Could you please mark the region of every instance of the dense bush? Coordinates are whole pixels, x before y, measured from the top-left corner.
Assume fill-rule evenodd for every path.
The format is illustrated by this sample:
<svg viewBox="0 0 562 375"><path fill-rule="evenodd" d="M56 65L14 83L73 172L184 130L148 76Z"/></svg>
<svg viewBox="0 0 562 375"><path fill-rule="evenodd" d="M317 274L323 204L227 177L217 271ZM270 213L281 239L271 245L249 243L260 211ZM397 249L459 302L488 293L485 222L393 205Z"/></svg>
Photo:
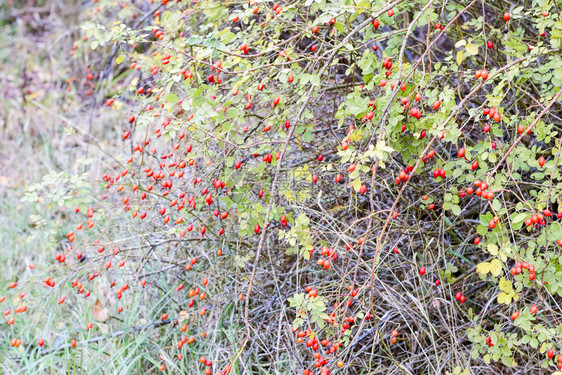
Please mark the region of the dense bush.
<svg viewBox="0 0 562 375"><path fill-rule="evenodd" d="M543 0L528 2L323 0L257 1L182 0L157 2L97 0L80 8L80 28L69 31L76 40L64 67L67 80L52 78L67 91L55 98L66 135L77 142L68 169L53 168L39 183L29 185L20 205L35 207L29 223L46 259L28 251L0 283L5 322L0 328L0 350L4 372L33 373L56 371L95 373L319 374L535 373L562 370L562 255L560 149L562 65L560 3Z"/></svg>

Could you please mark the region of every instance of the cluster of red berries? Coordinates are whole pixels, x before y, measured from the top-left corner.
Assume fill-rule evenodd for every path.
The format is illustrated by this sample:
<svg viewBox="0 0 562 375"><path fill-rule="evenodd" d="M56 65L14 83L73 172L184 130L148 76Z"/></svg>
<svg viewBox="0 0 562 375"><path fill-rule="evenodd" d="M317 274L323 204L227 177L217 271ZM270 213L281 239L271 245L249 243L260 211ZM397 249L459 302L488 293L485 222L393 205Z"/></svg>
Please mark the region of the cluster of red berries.
<svg viewBox="0 0 562 375"><path fill-rule="evenodd" d="M523 269L527 270L529 273L528 277L530 281L534 280L536 276L535 271L535 266L526 262L520 263L522 262L516 261L514 265L510 271L512 275L517 276L515 275L521 274Z"/></svg>
<svg viewBox="0 0 562 375"><path fill-rule="evenodd" d="M404 171L401 171L397 177L396 176L395 182L397 185L408 180L409 176L408 174L413 171L413 166L410 166L410 165L406 167Z"/></svg>
<svg viewBox="0 0 562 375"><path fill-rule="evenodd" d="M459 301L462 305L465 301L465 296L461 293L463 292L459 291L457 292L455 297L457 301Z"/></svg>
<svg viewBox="0 0 562 375"><path fill-rule="evenodd" d="M484 116L488 116L494 120L495 122L499 122L501 120L501 116L499 112L496 109L492 108L484 108L483 110L483 114Z"/></svg>
<svg viewBox="0 0 562 375"><path fill-rule="evenodd" d="M481 79L484 81L486 81L487 80L489 76L489 72L486 70L479 70L475 72L475 79L483 78Z"/></svg>
<svg viewBox="0 0 562 375"><path fill-rule="evenodd" d="M474 192L476 196L480 196L484 199L492 200L494 197L494 193L490 191L487 191L489 185L485 182L481 182L480 180L476 180L474 183L475 187L477 187L476 192L473 187L469 187L465 190L461 190L459 193L459 198L463 198L467 195L472 195Z"/></svg>
<svg viewBox="0 0 562 375"><path fill-rule="evenodd" d="M434 150L430 150L427 155L422 157L422 161L425 163L427 163L429 159L433 158L435 154L435 152Z"/></svg>
<svg viewBox="0 0 562 375"><path fill-rule="evenodd" d="M395 344L397 340L398 331L396 329L392 331L391 334L390 342L391 344Z"/></svg>
<svg viewBox="0 0 562 375"><path fill-rule="evenodd" d="M528 228L529 227L533 225L537 228L541 226L547 225L544 216L548 216L552 216L552 214L549 210L545 210L544 209L543 214L533 214L530 218L526 219L525 224Z"/></svg>
<svg viewBox="0 0 562 375"><path fill-rule="evenodd" d="M557 356L557 360L558 364L557 365L558 369L562 370L562 354L560 354ZM555 354L553 349L550 349L547 353L548 360L553 358Z"/></svg>
<svg viewBox="0 0 562 375"><path fill-rule="evenodd" d="M336 251L334 249L323 246L321 249L321 255L323 256L327 256L335 261L338 259L338 255ZM320 258L317 262L317 264L321 266L325 269L327 270L329 269L331 265L331 260L327 259Z"/></svg>
<svg viewBox="0 0 562 375"><path fill-rule="evenodd" d="M440 178L438 177L445 178L446 174L446 173L445 169L440 169L438 168L434 170L433 174L434 178Z"/></svg>

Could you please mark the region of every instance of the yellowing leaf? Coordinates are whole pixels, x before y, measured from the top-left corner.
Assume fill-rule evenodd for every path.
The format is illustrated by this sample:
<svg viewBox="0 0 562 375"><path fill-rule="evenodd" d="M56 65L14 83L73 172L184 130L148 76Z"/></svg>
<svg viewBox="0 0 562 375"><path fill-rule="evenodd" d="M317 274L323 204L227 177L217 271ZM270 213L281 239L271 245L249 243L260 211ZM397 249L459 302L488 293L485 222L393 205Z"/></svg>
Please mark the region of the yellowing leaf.
<svg viewBox="0 0 562 375"><path fill-rule="evenodd" d="M353 189L357 192L360 190L361 186L361 180L360 178L356 178L353 182L352 185L353 185Z"/></svg>
<svg viewBox="0 0 562 375"><path fill-rule="evenodd" d="M500 279L499 286L500 290L505 291L503 292L509 293L513 292L513 287L511 282L503 277Z"/></svg>
<svg viewBox="0 0 562 375"><path fill-rule="evenodd" d="M498 259L494 259L490 264L490 269L491 273L495 276L499 276L502 272L503 271L503 267L501 261Z"/></svg>
<svg viewBox="0 0 562 375"><path fill-rule="evenodd" d="M501 304L505 304L507 305L511 303L511 297L507 294L503 292L502 292L500 293L499 293L497 298L497 302Z"/></svg>
<svg viewBox="0 0 562 375"><path fill-rule="evenodd" d="M460 66L463 60L463 51L461 50L460 49L457 53L456 58L456 62L458 66Z"/></svg>
<svg viewBox="0 0 562 375"><path fill-rule="evenodd" d="M288 202L291 202L295 200L295 197L290 190L284 190L283 193Z"/></svg>
<svg viewBox="0 0 562 375"><path fill-rule="evenodd" d="M498 246L494 244L488 244L487 249L489 253L495 256L498 254L498 250L499 250Z"/></svg>
<svg viewBox="0 0 562 375"><path fill-rule="evenodd" d="M506 254L502 251L503 252L500 252L499 256L502 261L504 262L508 261L506 260L508 259Z"/></svg>
<svg viewBox="0 0 562 375"><path fill-rule="evenodd" d="M457 43L456 41L455 48L461 48L459 47L464 46L466 45L466 41L464 39L463 40L459 40Z"/></svg>
<svg viewBox="0 0 562 375"><path fill-rule="evenodd" d="M491 266L489 262L483 262L479 264L478 264L476 269L477 273L485 275L486 274L490 272L490 268Z"/></svg>
<svg viewBox="0 0 562 375"><path fill-rule="evenodd" d="M478 55L479 51L479 49L477 45L471 43L466 45L466 52L471 55L474 56L474 55Z"/></svg>

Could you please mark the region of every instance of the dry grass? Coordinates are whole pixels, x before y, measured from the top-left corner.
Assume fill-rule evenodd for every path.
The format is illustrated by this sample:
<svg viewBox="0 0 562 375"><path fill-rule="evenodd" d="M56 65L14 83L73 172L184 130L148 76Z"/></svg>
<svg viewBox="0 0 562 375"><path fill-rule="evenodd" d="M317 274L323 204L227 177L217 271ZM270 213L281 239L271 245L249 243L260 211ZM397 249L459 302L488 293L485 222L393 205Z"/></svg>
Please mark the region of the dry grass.
<svg viewBox="0 0 562 375"><path fill-rule="evenodd" d="M246 333L243 302L238 301L238 294L246 292L256 248L255 238L222 239L211 235L211 240L183 239L170 235L156 218L138 225L116 208L122 197L98 198L103 190L99 177L108 170L118 173L129 150L119 139L128 110L108 112L100 109L107 86L90 96L83 93L87 83L85 66L91 64L99 75L112 50L76 59L65 58L79 36L80 8L72 1L47 0L43 5L15 8L2 3L0 50L0 105L0 225L1 261L0 290L16 278L36 287L29 292L30 313L16 323L24 342L31 343L42 336L49 344L41 351L33 345L16 349L9 347L11 327L0 324L0 367L4 373L155 373L161 362L166 364L168 373L201 374L200 355L212 359L218 371L234 358ZM333 325L314 333L321 337L334 337L347 343L330 362L343 359L345 366L333 374L444 374L458 366L475 374L509 374L540 373L544 370L533 367L541 353L515 353L520 366L510 369L469 357L473 343L467 339L466 330L479 324L487 330L504 324L509 314L506 307L489 306L499 290L475 273L475 265L488 257L472 245L475 235L473 229L485 207L479 203L459 217L419 209L419 194L443 191L447 186L415 176L407 193L400 198L400 216L387 228L379 263L372 264L386 216L398 194L393 182L395 172L404 168L401 160L389 160L387 171L380 169L372 198L359 198L344 187L332 183L333 171L322 170L309 199L291 205L310 218L317 260L320 246L330 243L341 256L328 274L311 262L303 263L296 255L285 255L288 246L278 238L276 229L266 236L249 306L250 338L232 374L299 374L313 362L312 352L297 342L290 325L297 316L286 300L310 285L317 289L339 321L354 312L374 311L373 320L357 319L353 332L345 336ZM103 226L75 245L94 250L96 238L119 247L129 263L123 271L103 273L91 287L93 298L86 302L69 293L72 278L86 279L89 273L104 267L105 254L82 263L72 257L63 271L51 261L66 246L65 234L77 224L68 207L39 208L20 201L27 187L52 171L78 175L87 169L85 180L92 189L83 200L95 203ZM203 278L209 279L208 300L201 304L209 311L203 319L193 312L186 318L193 336L199 337L193 346L182 348L185 361L176 361L174 347L182 335L170 322L180 318L188 299L174 290L182 282L187 290L202 285ZM321 120L329 105L311 104L317 110L314 126L329 161L346 133ZM282 170L280 190L296 196L306 188L295 181L291 171ZM132 291L119 301L109 283L114 280L129 284ZM316 155L316 150L302 146L288 165L303 163L302 155ZM340 103L347 93L338 91L321 96L324 103ZM128 84L130 77L111 72L108 86ZM57 289L43 288L42 281L46 274L57 279ZM366 244L345 251L345 246L368 233ZM350 286L359 291L352 308L346 307ZM185 266L193 256L199 258L198 266L186 275ZM468 301L461 306L453 296L462 289ZM395 329L399 331L397 344L389 345L390 334ZM67 293L67 306L57 306L56 298ZM71 350L69 339L78 337L80 350ZM96 328L89 332L83 329L87 321L96 321ZM551 310L553 322L561 319L560 311ZM159 317L166 311L171 316L163 324ZM417 273L422 264L427 270L424 278ZM126 314L116 313L119 305L126 305ZM248 204L257 199L256 194L247 196ZM221 259L215 253L219 247L225 252ZM553 297L549 299L554 309L559 300ZM87 165L76 161L91 157ZM139 285L141 279L147 280L147 288ZM203 331L208 335L206 340L198 339ZM32 272L28 267L30 262L38 267ZM443 156L455 151L442 149ZM281 198L278 207L288 203ZM336 310L333 301L342 303ZM395 245L401 254L391 251ZM433 286L438 278L442 286Z"/></svg>

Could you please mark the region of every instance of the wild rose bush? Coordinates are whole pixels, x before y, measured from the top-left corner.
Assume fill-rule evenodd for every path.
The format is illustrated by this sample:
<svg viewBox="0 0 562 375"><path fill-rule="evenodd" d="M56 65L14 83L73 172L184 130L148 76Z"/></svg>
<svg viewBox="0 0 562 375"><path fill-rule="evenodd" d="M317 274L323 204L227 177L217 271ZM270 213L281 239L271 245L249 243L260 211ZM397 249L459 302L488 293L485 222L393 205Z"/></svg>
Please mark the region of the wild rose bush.
<svg viewBox="0 0 562 375"><path fill-rule="evenodd" d="M74 80L68 80L68 104L85 118L83 127L65 123L70 137L84 137L89 144L75 171L51 173L28 189L22 203L36 206L37 231L51 234L45 250L49 258L2 282L6 322L1 331L4 369L132 373L281 374L446 373L539 373L560 369L562 242L559 208L562 177L559 173L562 71L560 6L548 1L518 2L388 2L361 0L228 1L192 0L151 2L100 0L83 7L80 33L71 52Z"/></svg>

